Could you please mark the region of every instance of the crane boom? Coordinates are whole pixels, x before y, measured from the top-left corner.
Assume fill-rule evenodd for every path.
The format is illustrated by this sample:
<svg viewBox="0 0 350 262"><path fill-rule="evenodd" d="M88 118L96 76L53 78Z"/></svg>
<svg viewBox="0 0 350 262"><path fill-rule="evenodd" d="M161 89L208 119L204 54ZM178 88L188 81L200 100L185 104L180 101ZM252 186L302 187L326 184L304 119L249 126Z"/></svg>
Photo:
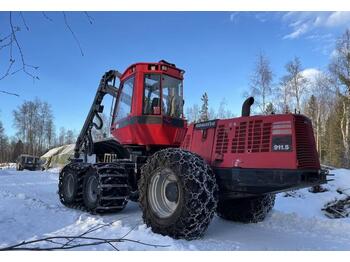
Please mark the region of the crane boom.
<svg viewBox="0 0 350 262"><path fill-rule="evenodd" d="M104 107L102 104L103 99L106 94L108 94L116 98L118 95L118 89L115 85L116 79L121 77L121 73L116 70L111 70L106 72L102 77L94 99L87 116L83 126L77 139L74 150L74 157L79 158L81 150L85 155L85 157L92 154L93 148L93 143L91 133L92 128L94 127L99 130L103 127L103 121L98 113L102 113ZM93 121L95 117L99 120L99 126Z"/></svg>

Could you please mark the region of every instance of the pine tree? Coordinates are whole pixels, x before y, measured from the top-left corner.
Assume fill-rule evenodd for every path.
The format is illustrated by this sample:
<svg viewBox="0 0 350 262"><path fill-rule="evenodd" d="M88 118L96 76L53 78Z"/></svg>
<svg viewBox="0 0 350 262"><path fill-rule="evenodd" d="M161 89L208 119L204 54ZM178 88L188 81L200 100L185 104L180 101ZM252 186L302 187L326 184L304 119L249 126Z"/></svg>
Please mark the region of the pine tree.
<svg viewBox="0 0 350 262"><path fill-rule="evenodd" d="M4 137L5 135L3 126L1 120L0 122L0 139Z"/></svg>
<svg viewBox="0 0 350 262"><path fill-rule="evenodd" d="M307 116L312 120L312 124L314 128L316 127L318 123L317 122L317 100L315 96L313 95L311 95L308 101L306 106L305 111L306 116Z"/></svg>
<svg viewBox="0 0 350 262"><path fill-rule="evenodd" d="M342 99L338 95L336 103L326 122L326 130L324 140L324 153L323 153L326 164L337 167L341 167L343 163L344 155L344 147L343 143L342 134L340 130L341 123L342 109Z"/></svg>
<svg viewBox="0 0 350 262"><path fill-rule="evenodd" d="M272 103L268 103L266 106L264 114L265 113L267 115L271 114L275 114L276 110Z"/></svg>
<svg viewBox="0 0 350 262"><path fill-rule="evenodd" d="M0 122L0 163L3 162L5 162L6 155L5 155L7 144L7 138L5 134L5 130L4 129L1 120Z"/></svg>
<svg viewBox="0 0 350 262"><path fill-rule="evenodd" d="M200 113L200 117L199 121L201 122L210 120L209 119L209 115L208 102L208 96L206 92L202 95L201 101L202 99L202 105Z"/></svg>
<svg viewBox="0 0 350 262"><path fill-rule="evenodd" d="M343 144L344 148L344 161L345 167L350 167L350 31L348 28L343 35L338 39L335 50L335 54L332 62L329 67L331 72L342 88L344 90L340 90L342 97L342 109L341 113L340 131L342 135Z"/></svg>
<svg viewBox="0 0 350 262"><path fill-rule="evenodd" d="M14 160L15 162L18 157L18 156L24 153L24 145L22 141L20 140L18 140L18 141L15 145L13 151L12 158L13 162Z"/></svg>

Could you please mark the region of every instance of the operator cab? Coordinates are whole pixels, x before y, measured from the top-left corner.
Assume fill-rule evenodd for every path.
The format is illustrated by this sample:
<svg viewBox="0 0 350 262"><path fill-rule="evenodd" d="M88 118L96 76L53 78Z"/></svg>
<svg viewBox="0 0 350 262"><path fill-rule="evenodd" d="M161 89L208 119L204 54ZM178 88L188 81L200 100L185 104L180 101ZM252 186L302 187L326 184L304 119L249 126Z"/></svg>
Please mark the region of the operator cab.
<svg viewBox="0 0 350 262"><path fill-rule="evenodd" d="M184 102L183 97L183 77L184 71L161 59L158 63L139 63L131 65L120 77L121 82L113 114L113 122L111 126L111 134L122 144L137 145L179 146L185 134L187 124L184 118L183 109Z"/></svg>

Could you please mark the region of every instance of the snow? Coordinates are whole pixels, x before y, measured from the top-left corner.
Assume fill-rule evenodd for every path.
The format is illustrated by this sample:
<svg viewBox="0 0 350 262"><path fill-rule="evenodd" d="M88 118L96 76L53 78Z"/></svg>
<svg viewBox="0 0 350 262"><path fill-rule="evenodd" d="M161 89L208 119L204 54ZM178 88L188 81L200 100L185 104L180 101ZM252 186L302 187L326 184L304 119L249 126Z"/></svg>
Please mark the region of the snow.
<svg viewBox="0 0 350 262"><path fill-rule="evenodd" d="M255 224L245 224L227 221L215 216L203 238L194 241L178 240L156 234L144 225L141 212L137 203L129 202L126 208L120 213L101 216L88 214L81 211L66 208L59 202L57 193L58 169L46 171L16 171L12 168L0 170L0 248L23 241L51 236L74 235L82 234L91 228L100 225L106 225L87 236L107 238L118 238L127 234L126 238L152 244L166 246L162 247L148 246L133 242L123 242L115 244L119 250L350 250L350 218L334 219L327 218L321 210L324 204L336 198L343 198L335 191L339 188L345 189L350 187L350 170L340 169L331 171L335 174L332 181L325 186L330 190L323 193L314 194L305 189L294 192L297 197L285 197L284 193L278 194L275 206L266 219L262 222ZM105 244L97 246L81 247L80 250L114 250L111 246Z"/></svg>
<svg viewBox="0 0 350 262"><path fill-rule="evenodd" d="M16 163L0 163L0 170L9 169L17 168L16 167Z"/></svg>

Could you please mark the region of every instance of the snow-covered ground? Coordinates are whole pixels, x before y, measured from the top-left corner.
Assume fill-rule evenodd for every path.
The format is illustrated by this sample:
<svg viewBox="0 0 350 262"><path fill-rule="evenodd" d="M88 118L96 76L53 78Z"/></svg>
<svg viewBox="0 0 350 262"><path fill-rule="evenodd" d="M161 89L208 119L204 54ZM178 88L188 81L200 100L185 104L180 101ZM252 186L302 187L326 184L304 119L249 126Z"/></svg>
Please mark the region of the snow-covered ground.
<svg viewBox="0 0 350 262"><path fill-rule="evenodd" d="M350 218L334 219L327 218L321 210L324 204L334 199L344 197L335 191L339 188L345 189L350 187L350 170L338 169L331 172L335 174L334 180L327 185L328 192L314 194L305 189L297 191L297 197L284 197L284 193L278 194L275 206L265 221L255 224L245 224L226 221L218 217L214 218L204 237L196 241L176 240L168 237L155 234L143 224L141 211L136 203L131 202L121 213L103 216L87 214L80 211L65 208L58 200L57 191L58 174L56 169L52 172L31 171L16 171L12 168L0 170L0 248L26 240L58 235L70 236L82 234L91 228L104 224L110 224L90 234L91 237L118 238L128 233L127 238L152 244L167 246L165 247L152 247L133 242L123 242L115 244L119 250L350 250ZM109 244L79 248L85 250L114 250Z"/></svg>

